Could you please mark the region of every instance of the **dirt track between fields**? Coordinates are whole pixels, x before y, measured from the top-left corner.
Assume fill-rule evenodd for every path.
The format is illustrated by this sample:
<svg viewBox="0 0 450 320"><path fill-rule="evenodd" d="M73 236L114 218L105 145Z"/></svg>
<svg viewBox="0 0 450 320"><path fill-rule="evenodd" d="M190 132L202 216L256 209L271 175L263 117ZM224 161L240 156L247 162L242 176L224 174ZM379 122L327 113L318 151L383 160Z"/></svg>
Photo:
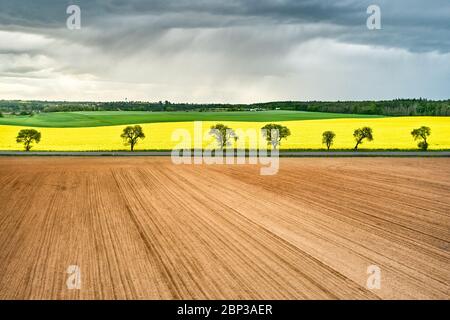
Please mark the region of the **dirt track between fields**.
<svg viewBox="0 0 450 320"><path fill-rule="evenodd" d="M312 299L373 299L406 298L449 299L450 265L450 159L317 158L311 159L282 159L279 175L259 176L259 167L247 165L219 166L172 165L169 158L0 158L0 299ZM66 286L68 265L78 265L81 269L81 290L69 290ZM381 269L381 289L366 289L367 268L375 264Z"/></svg>

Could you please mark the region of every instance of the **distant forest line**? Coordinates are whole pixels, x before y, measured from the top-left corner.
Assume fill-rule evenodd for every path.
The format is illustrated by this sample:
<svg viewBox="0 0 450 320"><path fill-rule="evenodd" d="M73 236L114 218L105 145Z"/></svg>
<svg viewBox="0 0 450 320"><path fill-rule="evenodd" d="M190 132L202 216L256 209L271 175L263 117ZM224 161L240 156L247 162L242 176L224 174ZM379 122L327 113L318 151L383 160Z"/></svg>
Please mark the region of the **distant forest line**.
<svg viewBox="0 0 450 320"><path fill-rule="evenodd" d="M157 112L166 111L197 111L201 112L212 111L252 111L275 110L285 110L319 112L325 112L349 114L384 115L389 116L450 116L450 100L436 101L424 99L397 99L399 100L379 101L343 101L331 102L315 101L303 102L297 101L275 102L248 104L206 104L159 102L137 102L133 101L127 102L79 102L45 101L0 100L0 112L21 115L43 112L65 112L88 111L153 111Z"/></svg>

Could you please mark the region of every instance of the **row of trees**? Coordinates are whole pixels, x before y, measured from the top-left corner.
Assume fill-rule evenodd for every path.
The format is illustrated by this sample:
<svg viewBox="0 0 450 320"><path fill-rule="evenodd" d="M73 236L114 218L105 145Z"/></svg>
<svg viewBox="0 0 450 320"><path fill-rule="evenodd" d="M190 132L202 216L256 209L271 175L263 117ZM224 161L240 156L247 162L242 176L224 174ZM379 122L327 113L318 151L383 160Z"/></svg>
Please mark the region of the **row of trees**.
<svg viewBox="0 0 450 320"><path fill-rule="evenodd" d="M273 149L277 149L281 142L282 139L287 139L291 134L290 128L277 124L268 124L261 128L264 136ZM218 124L211 127L210 134L214 135L221 149L223 149L231 144L230 141L232 139L237 140L238 138L234 130L222 124ZM411 134L415 140L422 140L418 143L418 147L422 150L426 151L429 147L427 140L431 133L431 128L424 126L420 127L422 128L414 129ZM363 127L355 130L353 134L356 143L354 150L358 150L359 145L361 145L364 140L370 141L374 140L372 127ZM329 151L334 142L336 135L333 131L325 131L322 135L322 142L327 148Z"/></svg>
<svg viewBox="0 0 450 320"><path fill-rule="evenodd" d="M263 135L267 141L268 145L271 145L273 149L277 149L281 144L281 139L287 139L291 134L290 128L277 124L268 124L261 128ZM221 149L223 149L227 146L231 145L231 139L237 140L238 138L234 130L222 124L218 124L211 127L210 134L214 135ZM373 141L373 130L369 127L363 127L355 130L353 135L356 141L355 150L357 150L359 145L366 139L369 141ZM332 131L325 131L322 136L322 142L327 148L328 151L333 144L336 134Z"/></svg>
<svg viewBox="0 0 450 320"><path fill-rule="evenodd" d="M431 128L424 126L413 130L411 133L415 141L420 140L418 146L421 150L425 151L428 149L429 145L427 141L428 138L431 134ZM364 127L355 130L353 135L356 141L356 144L353 150L357 150L359 145L362 144L365 139L368 141L373 141L373 132L372 128L368 127ZM336 134L332 131L325 131L322 136L322 143L327 146L327 150L330 150L331 146L333 145Z"/></svg>
<svg viewBox="0 0 450 320"><path fill-rule="evenodd" d="M368 127L364 127L362 128L356 129L353 134L354 138L355 138L356 144L353 150L357 150L360 144L362 144L364 140L371 141L373 141L373 132L372 128ZM331 147L334 143L335 137L336 139L336 134L332 131L325 131L322 135L322 143L327 146L327 150L330 150Z"/></svg>
<svg viewBox="0 0 450 320"><path fill-rule="evenodd" d="M264 137L269 145L271 145L274 150L281 144L281 140L286 138L291 135L290 129L284 126L277 124L268 124L261 128ZM231 145L231 141L234 140L235 141L239 139L235 131L231 128L225 125L221 124L216 124L210 128L209 134L213 136L216 140L219 146L222 150Z"/></svg>
<svg viewBox="0 0 450 320"><path fill-rule="evenodd" d="M85 111L243 111L252 109L271 110L288 110L358 114L401 116L432 115L433 116L450 116L450 100L437 101L424 99L395 99L397 100L375 101L292 101L274 102L250 104L204 104L182 103L172 103L168 101L151 102L131 101L105 102L78 102L56 101L14 101L0 100L0 111L10 113L29 115L40 112L62 112Z"/></svg>
<svg viewBox="0 0 450 320"><path fill-rule="evenodd" d="M284 110L292 110L312 112L338 113L351 114L383 115L390 116L450 116L450 100L438 101L423 99L395 99L397 100L375 101L335 101L331 102L323 101L295 102L297 101L287 102L272 102L265 104L260 104L259 107L273 109L274 107Z"/></svg>
<svg viewBox="0 0 450 320"><path fill-rule="evenodd" d="M292 134L288 127L277 124L268 124L261 128L263 135L267 142L273 149L277 149L281 144L282 139L286 139ZM213 136L222 150L231 145L231 142L240 139L233 129L223 124L216 124L210 128L209 134ZM129 146L132 152L139 140L145 138L144 131L140 125L124 127L121 137L126 145ZM16 138L16 142L24 145L25 151L30 151L33 143L39 143L41 139L41 133L34 129L24 129L20 130ZM411 134L416 141L419 140L418 147L422 150L427 150L429 145L427 140L431 133L431 128L423 126L413 130ZM364 140L373 141L373 130L369 127L364 127L355 130L353 134L356 144L353 150L357 150ZM332 131L325 131L322 135L322 143L330 150L337 135Z"/></svg>

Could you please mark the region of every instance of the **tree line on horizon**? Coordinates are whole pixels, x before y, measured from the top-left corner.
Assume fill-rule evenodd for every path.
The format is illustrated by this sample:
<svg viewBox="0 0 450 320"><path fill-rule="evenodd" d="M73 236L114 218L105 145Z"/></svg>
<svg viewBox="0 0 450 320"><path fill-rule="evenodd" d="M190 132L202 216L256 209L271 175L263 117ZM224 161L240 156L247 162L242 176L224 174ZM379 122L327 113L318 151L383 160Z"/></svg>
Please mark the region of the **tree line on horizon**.
<svg viewBox="0 0 450 320"><path fill-rule="evenodd" d="M337 101L333 102L321 101L309 101L305 102L299 101L272 102L251 104L207 104L185 103L173 103L169 101L149 102L132 101L112 102L77 102L55 101L42 101L0 100L0 112L21 115L31 115L42 112L66 112L89 111L150 111L157 112L196 111L202 112L215 111L246 111L254 109L261 110L284 110L318 112L352 114L378 115L395 116L450 116L450 100L404 99L395 99L397 100L375 101Z"/></svg>
<svg viewBox="0 0 450 320"><path fill-rule="evenodd" d="M261 128L263 136L266 140L268 145L275 151L281 145L281 141L291 136L291 132L288 127L278 124L271 123L266 125ZM237 141L239 137L234 130L226 125L220 123L215 125L211 126L209 134L214 137L220 149L223 150L227 147L232 145L232 141ZM139 141L146 138L143 128L139 125L125 127L120 135L125 145L130 147L130 151L133 152L135 147ZM39 143L41 139L41 133L34 129L21 129L16 138L16 142L24 145L25 151L30 151L33 143ZM427 140L431 133L431 129L426 126L412 130L411 134L415 141L419 140L418 147L423 151L428 150L429 145ZM374 140L373 132L372 128L366 126L361 128L355 129L353 134L356 144L353 150L357 151L359 146L366 140L370 142ZM322 135L322 144L326 145L328 152L334 143L336 135L333 131L325 131Z"/></svg>

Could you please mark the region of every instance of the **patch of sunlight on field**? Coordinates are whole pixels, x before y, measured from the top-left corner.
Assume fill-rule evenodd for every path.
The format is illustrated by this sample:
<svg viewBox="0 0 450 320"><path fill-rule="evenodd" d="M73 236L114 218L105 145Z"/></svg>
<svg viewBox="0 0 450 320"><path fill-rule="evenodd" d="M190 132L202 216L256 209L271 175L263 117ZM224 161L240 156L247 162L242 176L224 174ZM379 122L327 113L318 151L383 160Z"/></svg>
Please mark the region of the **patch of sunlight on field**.
<svg viewBox="0 0 450 320"><path fill-rule="evenodd" d="M333 148L344 149L350 149L354 147L353 130L363 126L369 126L373 128L374 142L364 142L360 148L369 149L415 149L417 145L410 133L412 129L425 125L431 127L430 149L450 149L450 117L398 117L394 118L362 119L338 119L277 122L288 126L293 134L286 140L282 140L282 149L322 149L322 131L331 130L336 133L336 139ZM121 132L125 126L111 126L109 127L81 128L37 128L42 134L41 144L34 145L33 150L71 151L124 150L128 149L120 138ZM181 122L179 123L163 123L143 124L142 126L147 137L137 145L136 150L168 150L179 144L179 141L172 141L172 133L177 129L184 129L193 134L194 122ZM15 138L19 130L25 128L14 126L0 126L0 150L21 150L22 146L15 142ZM269 122L235 122L219 121L235 129L259 129ZM210 126L218 122L202 122L204 136L209 130ZM203 144L204 148L211 144L211 140L206 140Z"/></svg>

